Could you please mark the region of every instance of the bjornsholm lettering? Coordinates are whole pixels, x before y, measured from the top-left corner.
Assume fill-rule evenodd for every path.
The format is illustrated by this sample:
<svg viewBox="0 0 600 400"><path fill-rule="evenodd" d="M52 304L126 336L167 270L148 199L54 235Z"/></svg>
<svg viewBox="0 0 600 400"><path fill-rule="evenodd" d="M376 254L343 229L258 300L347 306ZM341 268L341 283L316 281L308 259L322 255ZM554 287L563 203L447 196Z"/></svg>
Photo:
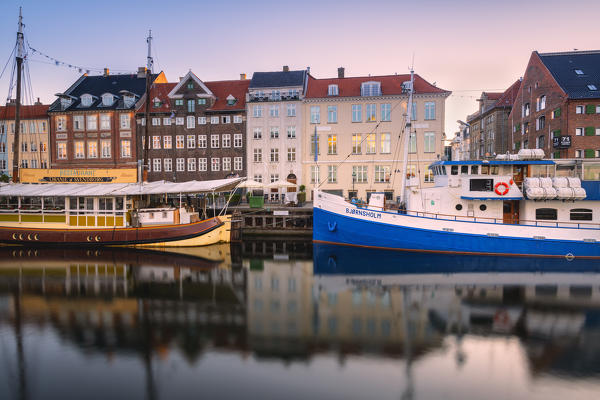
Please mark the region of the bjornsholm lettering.
<svg viewBox="0 0 600 400"><path fill-rule="evenodd" d="M377 213L377 212L359 209L351 209L347 208L345 209L347 214L351 214L369 217L377 219L381 219L381 213Z"/></svg>

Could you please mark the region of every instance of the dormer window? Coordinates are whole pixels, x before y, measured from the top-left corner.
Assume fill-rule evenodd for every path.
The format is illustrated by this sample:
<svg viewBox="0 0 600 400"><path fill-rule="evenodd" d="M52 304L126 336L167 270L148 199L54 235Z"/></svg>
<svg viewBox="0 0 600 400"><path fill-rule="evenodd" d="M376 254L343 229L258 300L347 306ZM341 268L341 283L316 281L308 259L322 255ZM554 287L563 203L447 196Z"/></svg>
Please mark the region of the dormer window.
<svg viewBox="0 0 600 400"><path fill-rule="evenodd" d="M588 84L587 86L589 90L594 91L598 90L596 86L592 84Z"/></svg>
<svg viewBox="0 0 600 400"><path fill-rule="evenodd" d="M154 108L159 108L162 104L162 103L159 98L155 97L153 100L153 104Z"/></svg>
<svg viewBox="0 0 600 400"><path fill-rule="evenodd" d="M370 96L381 96L381 91L380 82L364 82L361 86L361 96L369 97Z"/></svg>
<svg viewBox="0 0 600 400"><path fill-rule="evenodd" d="M193 81L189 81L187 84L187 88L190 89L194 89L194 85Z"/></svg>
<svg viewBox="0 0 600 400"><path fill-rule="evenodd" d="M81 106L84 107L90 107L92 104L92 96L89 94L85 94L81 96ZM70 104L70 101L69 102Z"/></svg>
<svg viewBox="0 0 600 400"><path fill-rule="evenodd" d="M337 84L332 84L328 86L328 95L331 96L338 96L339 94L339 89Z"/></svg>
<svg viewBox="0 0 600 400"><path fill-rule="evenodd" d="M123 96L124 106L125 108L129 108L133 106L135 102L135 96L133 95L125 95Z"/></svg>
<svg viewBox="0 0 600 400"><path fill-rule="evenodd" d="M235 104L237 101L237 99L233 96L231 94L226 98L227 102L227 105L231 106Z"/></svg>
<svg viewBox="0 0 600 400"><path fill-rule="evenodd" d="M114 101L114 97L112 94L108 93L102 95L102 105L105 106L110 106L112 105Z"/></svg>
<svg viewBox="0 0 600 400"><path fill-rule="evenodd" d="M274 90L271 92L270 99L271 100L281 100L281 94L280 90Z"/></svg>
<svg viewBox="0 0 600 400"><path fill-rule="evenodd" d="M578 75L582 75L584 74L583 70L579 69L575 69L575 73Z"/></svg>
<svg viewBox="0 0 600 400"><path fill-rule="evenodd" d="M65 109L70 106L72 102L71 98L67 97L61 97L60 100L61 108L64 109Z"/></svg>

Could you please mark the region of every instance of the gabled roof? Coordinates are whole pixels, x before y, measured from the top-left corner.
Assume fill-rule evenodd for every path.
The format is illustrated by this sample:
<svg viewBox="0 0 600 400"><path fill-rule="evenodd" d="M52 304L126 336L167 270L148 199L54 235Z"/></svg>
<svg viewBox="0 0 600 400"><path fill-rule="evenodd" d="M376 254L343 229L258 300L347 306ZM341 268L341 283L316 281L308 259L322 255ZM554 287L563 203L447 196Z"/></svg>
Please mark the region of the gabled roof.
<svg viewBox="0 0 600 400"><path fill-rule="evenodd" d="M221 81L205 82L206 85L216 97L216 100L212 107L209 108L208 111L224 111L245 110L246 102L246 94L251 80L227 80L225 81ZM230 94L231 95L238 100L232 105L228 105L227 98Z"/></svg>
<svg viewBox="0 0 600 400"><path fill-rule="evenodd" d="M208 95L212 95L210 89L190 70L184 77L180 79L179 83L173 88L169 94L169 97L181 97L181 95L176 94L188 80L191 79Z"/></svg>
<svg viewBox="0 0 600 400"><path fill-rule="evenodd" d="M291 87L295 87L299 86L303 87L307 76L307 70L296 70L294 71L262 72L255 72L250 82L249 88L252 89L268 88Z"/></svg>
<svg viewBox="0 0 600 400"><path fill-rule="evenodd" d="M494 105L494 107L512 107L514 103L521 85L521 80L519 79L511 85L498 99Z"/></svg>
<svg viewBox="0 0 600 400"><path fill-rule="evenodd" d="M381 83L381 88L382 96L391 95L399 95L403 94L402 83L410 80L410 74L405 74L401 75L374 76L360 77L337 78L321 79L316 79L309 75L308 87L307 91L306 98L350 97L361 97L361 84L365 82L369 82L373 81ZM432 93L436 93L450 95L451 92L437 87L429 83L417 74L414 74L414 86L415 94ZM328 96L328 86L331 84L337 84L339 89L339 96Z"/></svg>
<svg viewBox="0 0 600 400"><path fill-rule="evenodd" d="M20 112L20 119L40 119L48 117L47 112L50 105L41 105L37 104L35 105L21 105ZM15 120L16 105L9 105L7 106L0 106L0 120Z"/></svg>
<svg viewBox="0 0 600 400"><path fill-rule="evenodd" d="M138 78L137 74L125 74L121 75L112 75L84 76L63 94L75 99L65 110L61 106L60 99L58 99L50 105L49 111L72 111L76 110L80 111L95 110L120 109L125 109L123 101L123 96L118 93L124 90L133 93L139 98L145 93L145 77ZM102 106L102 101L101 96L106 93L114 94L117 100L110 106ZM80 97L84 94L89 94L95 97L90 107L80 107ZM152 74L153 81L161 74Z"/></svg>
<svg viewBox="0 0 600 400"><path fill-rule="evenodd" d="M577 99L600 98L600 51L580 51L549 53L541 53L535 52L552 75L557 83L567 94L570 99ZM587 85L595 85L599 90L590 90ZM578 75L574 70L581 70L584 74Z"/></svg>
<svg viewBox="0 0 600 400"><path fill-rule="evenodd" d="M151 104L150 105L150 113L164 113L171 112L173 108L171 102L171 100L168 95L173 89L177 84L175 83L156 83L151 86L150 93ZM144 112L145 101L141 101L136 111L140 112ZM160 107L154 107L154 102L155 98L159 100L161 104Z"/></svg>

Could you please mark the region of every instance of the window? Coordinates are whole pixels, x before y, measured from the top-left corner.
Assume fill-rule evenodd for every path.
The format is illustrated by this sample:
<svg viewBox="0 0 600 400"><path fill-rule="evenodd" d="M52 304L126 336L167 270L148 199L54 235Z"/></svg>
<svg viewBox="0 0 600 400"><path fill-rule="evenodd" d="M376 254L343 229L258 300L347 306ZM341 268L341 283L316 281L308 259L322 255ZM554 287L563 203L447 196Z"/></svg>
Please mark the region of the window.
<svg viewBox="0 0 600 400"><path fill-rule="evenodd" d="M295 139L296 137L296 126L288 126L287 129L287 138L290 139Z"/></svg>
<svg viewBox="0 0 600 400"><path fill-rule="evenodd" d="M152 148L155 149L160 149L161 147L161 137L159 136L153 136L152 139Z"/></svg>
<svg viewBox="0 0 600 400"><path fill-rule="evenodd" d="M177 172L181 172L185 171L185 159L183 158L177 158L176 161L176 170Z"/></svg>
<svg viewBox="0 0 600 400"><path fill-rule="evenodd" d="M576 128L575 131L576 136L582 136L583 134L584 128Z"/></svg>
<svg viewBox="0 0 600 400"><path fill-rule="evenodd" d="M337 183L337 166L333 165L329 165L328 168L328 183Z"/></svg>
<svg viewBox="0 0 600 400"><path fill-rule="evenodd" d="M424 152L428 153L432 153L435 152L435 132L425 132L424 135Z"/></svg>
<svg viewBox="0 0 600 400"><path fill-rule="evenodd" d="M522 106L522 116L525 117L529 116L530 112L530 107L529 103L527 103Z"/></svg>
<svg viewBox="0 0 600 400"><path fill-rule="evenodd" d="M29 134L30 133L36 133L36 127L35 122L30 122Z"/></svg>
<svg viewBox="0 0 600 400"><path fill-rule="evenodd" d="M271 148L270 155L270 161L273 162L279 162L279 149L277 148Z"/></svg>
<svg viewBox="0 0 600 400"><path fill-rule="evenodd" d="M295 162L296 160L296 149L294 148L288 148L287 151L287 158L288 162Z"/></svg>
<svg viewBox="0 0 600 400"><path fill-rule="evenodd" d="M375 166L375 182L378 183L382 183L389 182L390 180L390 166Z"/></svg>
<svg viewBox="0 0 600 400"><path fill-rule="evenodd" d="M121 157L124 158L130 158L131 156L131 141L129 140L121 140Z"/></svg>
<svg viewBox="0 0 600 400"><path fill-rule="evenodd" d="M584 112L584 107L583 105L579 105L577 106L576 107L576 114L583 114Z"/></svg>
<svg viewBox="0 0 600 400"><path fill-rule="evenodd" d="M545 146L545 135L540 135L536 140L536 148L541 149L543 149Z"/></svg>
<svg viewBox="0 0 600 400"><path fill-rule="evenodd" d="M98 142L96 141L88 141L88 158L98 158Z"/></svg>
<svg viewBox="0 0 600 400"><path fill-rule="evenodd" d="M213 134L212 136L211 134L211 148L219 148L219 135L217 135Z"/></svg>
<svg viewBox="0 0 600 400"><path fill-rule="evenodd" d="M366 166L353 166L352 169L353 182L356 183L367 183L368 181L368 167Z"/></svg>
<svg viewBox="0 0 600 400"><path fill-rule="evenodd" d="M101 158L110 158L111 156L111 141L109 140L102 140L100 141L101 151Z"/></svg>
<svg viewBox="0 0 600 400"><path fill-rule="evenodd" d="M192 134L193 135L187 135L187 148L190 149L196 148L196 136Z"/></svg>
<svg viewBox="0 0 600 400"><path fill-rule="evenodd" d="M361 154L362 152L362 135L360 134L353 134L352 137L352 154Z"/></svg>
<svg viewBox="0 0 600 400"><path fill-rule="evenodd" d="M272 105L271 107L270 105L269 113L270 117L279 117L279 106L277 105Z"/></svg>
<svg viewBox="0 0 600 400"><path fill-rule="evenodd" d="M320 123L320 107L318 106L311 106L310 109L310 122L316 124Z"/></svg>
<svg viewBox="0 0 600 400"><path fill-rule="evenodd" d="M83 159L85 156L84 142L82 141L75 141L74 144L74 157L77 159Z"/></svg>
<svg viewBox="0 0 600 400"><path fill-rule="evenodd" d="M88 115L87 118L87 130L97 130L97 115Z"/></svg>
<svg viewBox="0 0 600 400"><path fill-rule="evenodd" d="M416 136L414 132L411 132L409 136L409 153L416 153L417 151L417 149Z"/></svg>
<svg viewBox="0 0 600 400"><path fill-rule="evenodd" d="M199 158L198 161L198 171L204 172L207 171L207 158Z"/></svg>
<svg viewBox="0 0 600 400"><path fill-rule="evenodd" d="M46 122L41 122L41 133L46 133Z"/></svg>
<svg viewBox="0 0 600 400"><path fill-rule="evenodd" d="M361 84L361 96L380 96L381 94L380 86L380 82L365 82Z"/></svg>
<svg viewBox="0 0 600 400"><path fill-rule="evenodd" d="M262 175L260 174L255 174L253 178L256 182L262 183Z"/></svg>
<svg viewBox="0 0 600 400"><path fill-rule="evenodd" d="M211 171L219 171L220 169L220 159L218 158L211 158Z"/></svg>
<svg viewBox="0 0 600 400"><path fill-rule="evenodd" d="M242 148L243 146L243 135L241 134L234 134L234 148Z"/></svg>
<svg viewBox="0 0 600 400"><path fill-rule="evenodd" d="M582 150L575 150L575 158L581 158L582 156Z"/></svg>
<svg viewBox="0 0 600 400"><path fill-rule="evenodd" d="M164 171L167 172L172 172L172 159L170 158L166 158L163 160L164 166Z"/></svg>
<svg viewBox="0 0 600 400"><path fill-rule="evenodd" d="M587 86L590 91L594 91L598 90L596 86L592 84L588 84Z"/></svg>
<svg viewBox="0 0 600 400"><path fill-rule="evenodd" d="M225 148L230 148L231 146L231 134L223 134L222 139L222 147Z"/></svg>
<svg viewBox="0 0 600 400"><path fill-rule="evenodd" d="M380 150L381 154L387 154L391 153L391 134L389 133L382 133L380 137L380 141L381 145Z"/></svg>
<svg viewBox="0 0 600 400"><path fill-rule="evenodd" d="M160 158L157 158L153 159L153 171L156 172L161 172L161 166L162 162Z"/></svg>
<svg viewBox="0 0 600 400"><path fill-rule="evenodd" d="M195 172L196 170L196 158L187 158L187 168L188 172Z"/></svg>
<svg viewBox="0 0 600 400"><path fill-rule="evenodd" d="M362 105L358 104L353 104L352 107L352 122L362 122Z"/></svg>
<svg viewBox="0 0 600 400"><path fill-rule="evenodd" d="M187 129L191 129L195 128L195 122L196 120L194 116L187 116L186 119L187 123L186 125Z"/></svg>
<svg viewBox="0 0 600 400"><path fill-rule="evenodd" d="M290 117L295 117L296 115L296 105L294 104L288 104L287 107L287 116Z"/></svg>
<svg viewBox="0 0 600 400"><path fill-rule="evenodd" d="M557 209L551 208L539 208L537 209L536 210L536 219L541 220L557 220Z"/></svg>
<svg viewBox="0 0 600 400"><path fill-rule="evenodd" d="M195 112L195 100L191 99L189 100L187 100L187 112L191 113Z"/></svg>
<svg viewBox="0 0 600 400"><path fill-rule="evenodd" d="M369 122L375 122L376 120L376 104L366 104L366 121Z"/></svg>
<svg viewBox="0 0 600 400"><path fill-rule="evenodd" d="M328 106L328 123L337 123L337 106Z"/></svg>
<svg viewBox="0 0 600 400"><path fill-rule="evenodd" d="M28 168L28 160L24 159L26 160L22 160L21 163L21 168Z"/></svg>
<svg viewBox="0 0 600 400"><path fill-rule="evenodd" d="M391 104L387 103L383 103L385 104L381 104L381 121L391 121Z"/></svg>
<svg viewBox="0 0 600 400"><path fill-rule="evenodd" d="M275 182L279 180L279 174L271 174L270 177L270 181L271 183Z"/></svg>
<svg viewBox="0 0 600 400"><path fill-rule="evenodd" d="M225 171L231 171L231 157L223 157L222 162L222 170Z"/></svg>
<svg viewBox="0 0 600 400"><path fill-rule="evenodd" d="M232 123L231 122L231 116L222 116L221 119L221 123L226 124Z"/></svg>
<svg viewBox="0 0 600 400"><path fill-rule="evenodd" d="M255 148L253 151L253 161L256 162L262 162L262 149L260 148Z"/></svg>
<svg viewBox="0 0 600 400"><path fill-rule="evenodd" d="M240 123L242 123L242 116L238 115L235 115L233 119L233 122L237 124Z"/></svg>
<svg viewBox="0 0 600 400"><path fill-rule="evenodd" d="M427 120L434 120L436 119L436 115L435 102L425 102L425 115L424 119Z"/></svg>
<svg viewBox="0 0 600 400"><path fill-rule="evenodd" d="M184 149L184 135L176 135L176 149Z"/></svg>
<svg viewBox="0 0 600 400"><path fill-rule="evenodd" d="M373 134L367 134L366 143L366 154L375 154L376 152L376 134L372 133Z"/></svg>
<svg viewBox="0 0 600 400"><path fill-rule="evenodd" d="M262 129L260 128L254 128L253 134L253 138L256 139L261 139L262 137Z"/></svg>
<svg viewBox="0 0 600 400"><path fill-rule="evenodd" d="M319 178L320 180L319 173L319 168L317 165L313 165L312 167L311 165L311 183L319 183Z"/></svg>
<svg viewBox="0 0 600 400"><path fill-rule="evenodd" d="M234 157L234 170L239 171L241 171L243 168L243 161L242 157Z"/></svg>
<svg viewBox="0 0 600 400"><path fill-rule="evenodd" d="M582 75L585 73L580 69L575 69L576 76L577 75Z"/></svg>
<svg viewBox="0 0 600 400"><path fill-rule="evenodd" d="M79 131L84 130L84 116L82 115L76 115L74 116L73 117L73 130ZM59 130L61 129L56 129Z"/></svg>
<svg viewBox="0 0 600 400"><path fill-rule="evenodd" d="M570 220L588 221L592 221L592 210L590 209L571 209L570 212Z"/></svg>
<svg viewBox="0 0 600 400"><path fill-rule="evenodd" d="M545 125L545 116L540 116L540 117L536 119L536 130L539 130L544 129Z"/></svg>
<svg viewBox="0 0 600 400"><path fill-rule="evenodd" d="M175 120L175 124L180 126L184 125L184 118L182 117L176 117Z"/></svg>
<svg viewBox="0 0 600 400"><path fill-rule="evenodd" d="M207 121L206 117L198 117L198 125L204 125L208 122Z"/></svg>
<svg viewBox="0 0 600 400"><path fill-rule="evenodd" d="M164 117L163 120L163 125L166 126L170 126L172 121L171 118L167 117Z"/></svg>
<svg viewBox="0 0 600 400"><path fill-rule="evenodd" d="M279 138L279 128L277 127L271 127L270 130L270 137L271 139L275 139Z"/></svg>
<svg viewBox="0 0 600 400"><path fill-rule="evenodd" d="M434 178L433 171L430 169L428 169L425 174L424 181L424 182L429 183L434 182Z"/></svg>
<svg viewBox="0 0 600 400"><path fill-rule="evenodd" d="M331 134L329 135L328 136L328 154L331 155L337 154L337 135L335 134Z"/></svg>
<svg viewBox="0 0 600 400"><path fill-rule="evenodd" d="M270 96L270 100L281 100L281 94L280 90L272 90Z"/></svg>
<svg viewBox="0 0 600 400"><path fill-rule="evenodd" d="M28 146L27 142L21 142L21 151L23 152L27 152Z"/></svg>
<svg viewBox="0 0 600 400"><path fill-rule="evenodd" d="M536 106L536 111L540 111L545 109L546 105L546 97L547 96L543 95L538 98L537 97Z"/></svg>
<svg viewBox="0 0 600 400"><path fill-rule="evenodd" d="M411 121L416 121L417 119L417 106L416 102L413 102L411 110Z"/></svg>
<svg viewBox="0 0 600 400"><path fill-rule="evenodd" d="M219 117L217 116L212 116L210 119L211 124L219 124Z"/></svg>
<svg viewBox="0 0 600 400"><path fill-rule="evenodd" d="M319 136L317 135L311 135L311 155L320 154L319 143Z"/></svg>
<svg viewBox="0 0 600 400"><path fill-rule="evenodd" d="M108 130L111 128L110 119L110 114L108 114L102 113L104 114L100 114L100 129L103 130Z"/></svg>
<svg viewBox="0 0 600 400"><path fill-rule="evenodd" d="M172 137L168 135L163 137L163 145L164 149L172 149Z"/></svg>
<svg viewBox="0 0 600 400"><path fill-rule="evenodd" d="M57 142L57 158L60 159L67 159L67 143L65 142Z"/></svg>
<svg viewBox="0 0 600 400"><path fill-rule="evenodd" d="M37 168L37 161L38 160L35 159L31 160L31 168ZM26 169L26 166L25 167Z"/></svg>
<svg viewBox="0 0 600 400"><path fill-rule="evenodd" d="M161 118L157 117L153 117L151 121L152 121L152 126L160 126Z"/></svg>
<svg viewBox="0 0 600 400"><path fill-rule="evenodd" d="M81 106L86 107L90 107L92 103L92 96L88 94L83 94L81 97Z"/></svg>
<svg viewBox="0 0 600 400"><path fill-rule="evenodd" d="M338 96L339 92L338 85L336 84L330 84L328 87L328 95L331 96Z"/></svg>
<svg viewBox="0 0 600 400"><path fill-rule="evenodd" d="M257 118L259 118L263 116L263 106L261 105L257 105L253 107L253 116Z"/></svg>
<svg viewBox="0 0 600 400"><path fill-rule="evenodd" d="M203 98L199 99L197 101L198 106L199 105L206 105L207 103L207 99Z"/></svg>

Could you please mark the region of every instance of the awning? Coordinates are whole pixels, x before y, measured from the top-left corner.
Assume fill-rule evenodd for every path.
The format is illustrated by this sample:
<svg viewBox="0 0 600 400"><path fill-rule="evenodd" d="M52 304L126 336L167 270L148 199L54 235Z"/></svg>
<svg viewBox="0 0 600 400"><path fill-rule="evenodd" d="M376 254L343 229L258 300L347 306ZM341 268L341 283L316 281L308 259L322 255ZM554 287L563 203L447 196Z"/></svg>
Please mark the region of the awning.
<svg viewBox="0 0 600 400"><path fill-rule="evenodd" d="M79 184L61 183L37 184L0 184L0 196L18 196L22 197L33 196L39 196L50 197L55 196L66 197L87 196L91 197L157 194L201 193L222 192L231 191L245 178L235 178L206 181L193 181L174 183L175 182L159 181L140 184L136 183Z"/></svg>

